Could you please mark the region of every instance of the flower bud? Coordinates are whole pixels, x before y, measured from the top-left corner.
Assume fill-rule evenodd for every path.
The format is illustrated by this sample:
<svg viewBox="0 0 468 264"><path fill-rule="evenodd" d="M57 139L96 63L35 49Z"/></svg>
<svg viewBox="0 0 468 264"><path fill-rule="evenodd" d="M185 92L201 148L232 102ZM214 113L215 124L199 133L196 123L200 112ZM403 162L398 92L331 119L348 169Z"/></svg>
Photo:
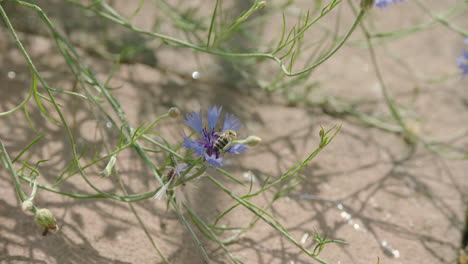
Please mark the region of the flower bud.
<svg viewBox="0 0 468 264"><path fill-rule="evenodd" d="M261 1L257 4L256 9L256 11L259 11L265 8L266 6L266 1Z"/></svg>
<svg viewBox="0 0 468 264"><path fill-rule="evenodd" d="M248 136L245 140L245 144L249 146L254 147L260 144L262 140L261 139L260 137L254 136Z"/></svg>
<svg viewBox="0 0 468 264"><path fill-rule="evenodd" d="M374 4L375 0L361 0L360 5L361 9L365 11L371 8Z"/></svg>
<svg viewBox="0 0 468 264"><path fill-rule="evenodd" d="M180 114L180 110L176 107L171 107L168 112L168 113L171 118L175 118L179 117L181 113Z"/></svg>
<svg viewBox="0 0 468 264"><path fill-rule="evenodd" d="M104 170L100 173L103 174L104 174L105 177L109 177L112 173L112 171L115 165L116 161L116 154L114 154L110 159Z"/></svg>
<svg viewBox="0 0 468 264"><path fill-rule="evenodd" d="M32 212L34 206L32 201L28 199L28 200L23 201L22 205L22 209L25 213L28 212Z"/></svg>
<svg viewBox="0 0 468 264"><path fill-rule="evenodd" d="M35 217L35 221L36 223L39 227L47 229L54 232L58 231L58 225L56 224L56 220L51 211L47 209L40 209L36 211Z"/></svg>
<svg viewBox="0 0 468 264"><path fill-rule="evenodd" d="M319 132L319 133L320 138L323 138L325 133L324 130L324 128L322 127Z"/></svg>

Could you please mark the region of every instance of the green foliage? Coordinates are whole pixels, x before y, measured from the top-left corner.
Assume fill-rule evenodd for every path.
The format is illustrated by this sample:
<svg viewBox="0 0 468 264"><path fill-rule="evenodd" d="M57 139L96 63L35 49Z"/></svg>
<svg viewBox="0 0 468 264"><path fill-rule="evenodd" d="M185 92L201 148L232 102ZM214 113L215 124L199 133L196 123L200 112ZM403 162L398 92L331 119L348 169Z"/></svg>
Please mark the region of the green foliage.
<svg viewBox="0 0 468 264"><path fill-rule="evenodd" d="M20 201L33 202L37 191L47 191L77 199L111 199L128 204L158 254L164 262L169 263L167 257L154 240L132 204L161 195L167 198L167 208L175 212L195 243L206 261L210 263L210 257L201 239L200 235L216 243L233 263L243 263L229 250L229 245L236 242L241 235L253 229L259 220L265 223L316 262L325 263L319 256L326 244L344 242L314 233L315 245L312 251L297 241L271 212L273 203L289 194L303 182L304 177L301 173L318 154L330 143L340 130L341 126L321 130L316 149L274 179L267 178L258 186L254 186L252 178L248 186L224 169L217 168L218 174L233 184L248 188L247 194L241 195L236 193L205 167L202 159L195 159L188 153L181 151L182 143L171 142L158 134L158 125L181 114L173 109L157 117L149 124L142 123L134 129L109 85L122 62L133 58L146 47L132 45L124 47L116 55L109 52L97 52L114 63L104 83L99 80L91 67L86 64L74 45L49 19L46 8L25 1L7 0L9 4L33 10L48 29L76 82L74 91L69 91L51 87L37 68L19 37L10 18L16 14L7 13L0 4L0 14L31 72L31 85L27 97L11 110L0 113L0 117L10 115L22 109L32 131L37 132L30 117L30 108L32 103L51 124L65 131L71 150L71 159L51 186L44 184L41 178L40 165L48 160L41 160L32 165L22 159L35 144L44 140L45 134L39 134L12 159L0 138L0 157L4 166L10 174ZM167 21L171 21L176 29L188 37L183 39L170 35L137 27L132 22L140 13L146 1L141 0L128 18L119 13L105 1L98 0L87 4L83 1L64 0L71 6L146 38L159 40L166 46L193 50L194 52L214 55L227 59L245 80L267 93L280 91L291 105L318 106L334 115L349 115L367 125L401 135L411 146L421 143L430 151L451 158L467 158L468 152L461 153L453 147L448 147L441 141L428 139L412 130L395 100L391 99L375 50L377 46L441 24L450 30L467 38L468 33L449 21L459 12L460 3L442 15L433 14L421 1L416 1L417 5L432 18L431 22L392 32L372 32L366 20L372 9L373 1L363 0L358 10L350 0L348 4L354 12L352 21L344 33L339 34L339 8L347 3L341 0L315 1L313 10L308 10L297 15L297 21L291 28L287 9L294 1L275 5L269 2L254 0L249 7L233 18L224 15L226 7L224 1L216 0L208 17L200 16L197 8L186 10L172 6L164 0L154 1L165 12ZM387 106L391 114L392 122L384 121L356 110L353 103L337 98L328 98L318 101L311 101L309 94L320 85L320 80L308 81L314 70L332 57L347 43L359 47L366 47L370 53L374 70ZM119 134L119 141L109 146L107 154L95 157L89 162L83 159L85 151L77 148L76 138L64 113L70 106L58 104L57 95L73 97L81 103L91 106L98 114L106 117ZM107 192L97 187L86 170L95 167L100 163L108 162L102 174L107 177L113 177L118 167L119 154L125 151L135 152L151 173L159 187L139 193L128 194L124 184L120 181L123 194ZM216 216L214 222L208 222L177 195L182 186L200 177L205 177L232 199L232 205ZM266 47L259 47L246 51L230 44L240 34L248 35L256 23L262 23L275 13L281 14L281 28L274 32L275 40ZM220 225L221 221L241 206L252 213L253 219L242 227ZM324 34L313 43L307 43L305 37L310 30L321 27L318 22L333 15L337 17L335 33L323 30ZM77 174L94 190L94 194L80 194L61 191L60 186ZM250 66L266 62L275 64L277 72L267 80L260 80L249 71ZM42 227L51 225L51 214L49 210L45 215L36 215L36 220ZM273 193L268 203L262 206L254 203L252 199L268 192ZM173 178L169 168L175 169L181 163L188 165L179 178ZM366 39L350 41L350 37L359 28ZM159 163L149 157L150 153L164 154L164 161ZM22 182L30 184L32 189L31 196L26 196ZM222 236L227 230L238 232L227 239ZM38 209L32 206L32 212L37 213ZM153 139L159 137L163 142Z"/></svg>

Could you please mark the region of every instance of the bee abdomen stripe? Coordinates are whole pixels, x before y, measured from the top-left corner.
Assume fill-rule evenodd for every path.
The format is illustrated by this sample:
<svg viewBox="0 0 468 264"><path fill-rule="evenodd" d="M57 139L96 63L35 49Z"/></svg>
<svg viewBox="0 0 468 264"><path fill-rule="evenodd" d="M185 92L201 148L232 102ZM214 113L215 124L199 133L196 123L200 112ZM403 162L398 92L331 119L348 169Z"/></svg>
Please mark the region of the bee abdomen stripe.
<svg viewBox="0 0 468 264"><path fill-rule="evenodd" d="M216 143L215 142L214 149L217 151L219 151L223 149L229 142L230 141L226 138L222 137L221 139L220 137Z"/></svg>

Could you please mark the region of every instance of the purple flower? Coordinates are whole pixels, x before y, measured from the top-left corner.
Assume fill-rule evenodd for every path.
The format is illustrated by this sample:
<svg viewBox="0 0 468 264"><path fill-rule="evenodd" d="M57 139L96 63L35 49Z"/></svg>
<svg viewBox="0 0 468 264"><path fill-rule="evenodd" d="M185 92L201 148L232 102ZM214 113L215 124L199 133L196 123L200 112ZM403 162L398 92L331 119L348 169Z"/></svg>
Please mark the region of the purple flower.
<svg viewBox="0 0 468 264"><path fill-rule="evenodd" d="M388 6L388 4L393 3L402 2L405 0L376 0L375 2L375 6L379 7L380 8L387 8Z"/></svg>
<svg viewBox="0 0 468 264"><path fill-rule="evenodd" d="M464 50L462 53L462 55L456 59L456 62L458 66L462 71L462 75L467 75L468 73L468 50Z"/></svg>
<svg viewBox="0 0 468 264"><path fill-rule="evenodd" d="M214 145L219 138L221 133L227 130L231 130L238 131L242 126L239 121L233 114L227 114L225 115L223 127L221 131L215 131L216 125L222 111L222 107L215 107L212 108L208 107L207 120L207 124L206 128L203 124L202 112L197 113L193 112L191 114L187 114L184 123L199 133L200 137L194 141L187 137L184 137L184 147L188 149L192 149L197 156L202 157L206 161L206 165L214 168L223 166L222 162L223 160L222 154L219 150L215 150ZM226 152L232 154L238 154L248 149L245 145L237 144L230 147Z"/></svg>

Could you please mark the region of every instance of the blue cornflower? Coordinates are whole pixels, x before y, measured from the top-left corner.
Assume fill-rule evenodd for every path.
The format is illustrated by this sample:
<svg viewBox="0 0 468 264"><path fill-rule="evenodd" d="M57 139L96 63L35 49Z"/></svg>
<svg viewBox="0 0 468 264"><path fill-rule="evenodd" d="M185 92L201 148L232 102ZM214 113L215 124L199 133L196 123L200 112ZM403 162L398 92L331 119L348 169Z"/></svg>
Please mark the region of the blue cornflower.
<svg viewBox="0 0 468 264"><path fill-rule="evenodd" d="M462 55L456 59L457 64L458 66L462 71L462 75L467 75L468 73L468 50L464 50L462 53Z"/></svg>
<svg viewBox="0 0 468 264"><path fill-rule="evenodd" d="M380 8L387 8L390 3L402 2L405 0L376 0L375 2L375 6L376 6Z"/></svg>
<svg viewBox="0 0 468 264"><path fill-rule="evenodd" d="M208 126L204 128L201 109L198 114L194 112L190 114L186 114L186 120L183 120L184 123L199 133L201 137L195 141L187 137L184 137L184 147L193 150L197 156L202 157L207 162L207 166L215 167L223 166L222 162L223 158L219 150L215 150L214 145L219 138L221 133L227 130L231 130L238 131L242 126L239 120L234 115L226 113L223 126L221 131L215 131L216 124L221 114L222 107L215 107L212 108L208 107L207 120ZM235 144L225 151L231 154L238 154L248 149L245 145L239 144Z"/></svg>

